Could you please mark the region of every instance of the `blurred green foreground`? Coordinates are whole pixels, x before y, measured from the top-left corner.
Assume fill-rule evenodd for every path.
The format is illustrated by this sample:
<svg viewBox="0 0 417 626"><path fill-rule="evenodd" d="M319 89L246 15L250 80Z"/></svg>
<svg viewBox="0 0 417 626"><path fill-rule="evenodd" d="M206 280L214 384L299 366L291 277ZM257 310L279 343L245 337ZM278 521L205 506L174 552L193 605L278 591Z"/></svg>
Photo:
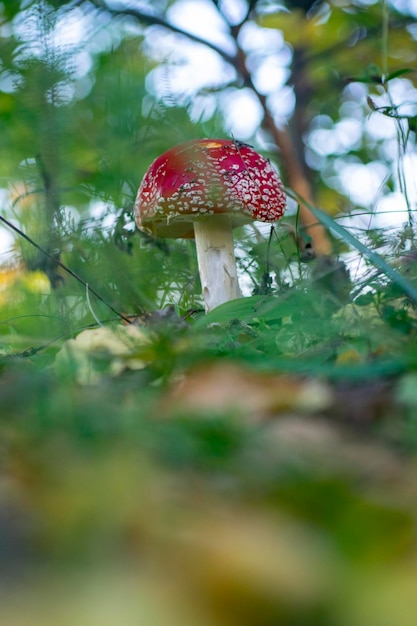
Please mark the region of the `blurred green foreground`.
<svg viewBox="0 0 417 626"><path fill-rule="evenodd" d="M417 515L414 411L417 400L415 374L403 374L387 385L376 379L330 384L317 376L298 376L262 370L240 360L215 357L192 364L189 328L172 338L155 333L150 343L135 343L135 357L156 348L166 359L176 351L176 374L164 381L157 364L110 373L116 357L102 348L94 353L95 368L100 362L101 376L86 384L76 379L79 363L68 360L39 369L36 356L4 358L0 386L1 475L0 480L0 623L9 626L175 626L364 625L410 626L415 623L417 571L416 530ZM180 362L191 368L185 379Z"/></svg>

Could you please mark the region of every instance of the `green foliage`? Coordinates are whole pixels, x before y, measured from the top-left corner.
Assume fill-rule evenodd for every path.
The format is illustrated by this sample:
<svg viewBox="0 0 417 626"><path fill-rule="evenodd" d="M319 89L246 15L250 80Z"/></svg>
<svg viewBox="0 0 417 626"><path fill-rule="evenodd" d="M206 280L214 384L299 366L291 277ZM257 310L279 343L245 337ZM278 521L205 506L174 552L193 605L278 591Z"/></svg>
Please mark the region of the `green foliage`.
<svg viewBox="0 0 417 626"><path fill-rule="evenodd" d="M228 72L195 93L168 93L153 82L152 70L163 68L169 86L184 59L181 36L175 52L151 48L158 28L129 15L107 10L104 2L33 2L0 2L0 213L50 255L15 234L14 259L0 266L0 564L0 623L92 626L105 623L179 626L364 625L383 623L408 626L415 622L415 461L417 453L417 283L413 192L409 193L404 159L415 153L415 111L405 97L415 93L415 27L406 9L389 3L287 3L290 12L275 11L275 3L248 2L248 33L280 32L285 41L282 63L296 92L297 108L288 114L297 149L305 155L318 202L328 213L311 204L311 211L332 233L339 259L312 259L298 212L293 206L276 230L245 227L236 230L236 250L244 296L204 314L193 240L158 240L135 230L133 212L136 190L149 164L169 146L201 136L229 136L228 96L248 88ZM358 205L342 182L344 168L354 164L385 166L380 196L400 193L406 205L405 224L394 228L378 226L376 200ZM64 22L75 18L82 31L81 42L55 41ZM163 21L181 2L139 3ZM268 132L258 128L249 140L277 160ZM371 135L367 118L394 123L394 136ZM345 121L356 120L362 131L356 141L340 132ZM264 55L247 44L248 68L257 67ZM335 141L316 144L316 130L326 130ZM350 211L357 214L347 227L341 218ZM279 91L266 94L272 102ZM229 3L213 2L220 10Z"/></svg>

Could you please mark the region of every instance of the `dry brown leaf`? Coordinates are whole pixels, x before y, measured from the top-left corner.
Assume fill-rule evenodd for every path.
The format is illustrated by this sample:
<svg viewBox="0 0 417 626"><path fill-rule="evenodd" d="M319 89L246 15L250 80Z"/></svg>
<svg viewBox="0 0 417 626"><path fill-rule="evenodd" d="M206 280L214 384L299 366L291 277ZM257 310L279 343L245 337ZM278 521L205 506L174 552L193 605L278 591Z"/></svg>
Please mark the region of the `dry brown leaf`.
<svg viewBox="0 0 417 626"><path fill-rule="evenodd" d="M201 366L187 374L169 393L166 403L171 409L189 412L218 414L228 412L246 416L261 415L269 416L286 411L298 411L310 413L326 409L330 406L332 400L331 391L325 383L317 380L296 378L281 374L258 372L234 363L223 363Z"/></svg>

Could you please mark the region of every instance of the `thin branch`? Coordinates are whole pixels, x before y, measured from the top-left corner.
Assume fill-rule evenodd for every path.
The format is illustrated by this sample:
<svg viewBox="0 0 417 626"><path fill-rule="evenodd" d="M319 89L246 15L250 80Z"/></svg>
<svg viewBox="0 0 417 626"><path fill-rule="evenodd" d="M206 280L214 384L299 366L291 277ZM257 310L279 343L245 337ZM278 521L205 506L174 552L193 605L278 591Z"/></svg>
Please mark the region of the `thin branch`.
<svg viewBox="0 0 417 626"><path fill-rule="evenodd" d="M229 64L235 67L236 57L229 54L215 44L207 40L174 25L170 23L160 16L153 15L134 8L120 8L116 9L110 8L103 0L91 0L91 3L96 7L116 16L129 16L135 18L139 21L149 26L160 26L174 33L185 37L194 42L209 48L215 52Z"/></svg>
<svg viewBox="0 0 417 626"><path fill-rule="evenodd" d="M0 215L0 219L7 227L11 229L27 241L45 256L51 260L78 281L109 309L124 321L129 324L133 323L127 317L120 313L92 288L79 276L72 270L62 262L49 253L20 229L5 218Z"/></svg>

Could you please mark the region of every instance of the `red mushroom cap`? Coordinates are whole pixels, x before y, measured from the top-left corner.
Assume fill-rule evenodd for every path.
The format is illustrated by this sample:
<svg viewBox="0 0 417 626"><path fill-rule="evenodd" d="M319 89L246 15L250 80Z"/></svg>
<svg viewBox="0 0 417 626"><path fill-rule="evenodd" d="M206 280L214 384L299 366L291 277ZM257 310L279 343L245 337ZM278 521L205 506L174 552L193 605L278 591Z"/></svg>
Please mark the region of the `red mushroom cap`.
<svg viewBox="0 0 417 626"><path fill-rule="evenodd" d="M283 215L286 204L286 197L281 180L269 161L255 151L251 146L235 141L220 139L198 139L176 146L165 152L152 163L145 175L138 192L135 204L135 216L138 228L163 237L193 237L193 222L200 217L212 214L221 214L229 217L234 225L252 220L271 222L278 220Z"/></svg>

